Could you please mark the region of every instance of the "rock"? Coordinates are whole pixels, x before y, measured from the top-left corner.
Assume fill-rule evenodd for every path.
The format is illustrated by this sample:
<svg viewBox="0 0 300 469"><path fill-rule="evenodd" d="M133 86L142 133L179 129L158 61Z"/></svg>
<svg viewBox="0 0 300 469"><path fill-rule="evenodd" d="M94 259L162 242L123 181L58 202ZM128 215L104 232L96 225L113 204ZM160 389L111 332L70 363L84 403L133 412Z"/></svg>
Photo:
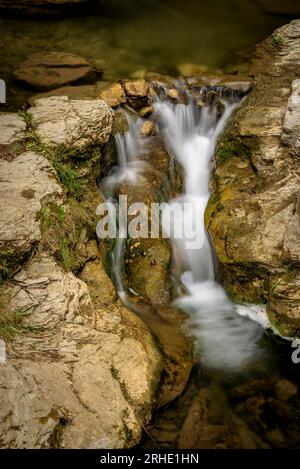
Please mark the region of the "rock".
<svg viewBox="0 0 300 469"><path fill-rule="evenodd" d="M103 101L98 99L92 100L72 100L65 96L59 96L36 100L34 107L30 108L28 112L32 115L32 123L41 142L46 145L63 145L69 148L83 149L89 146L103 144L108 142L112 130L113 120L113 112L109 106Z"/></svg>
<svg viewBox="0 0 300 469"><path fill-rule="evenodd" d="M275 383L275 393L277 398L283 401L287 401L292 398L295 397L298 392L298 389L296 385L286 379L281 379Z"/></svg>
<svg viewBox="0 0 300 469"><path fill-rule="evenodd" d="M147 117L153 113L154 111L154 110L152 106L147 106L139 110L139 116L143 118Z"/></svg>
<svg viewBox="0 0 300 469"><path fill-rule="evenodd" d="M253 58L242 71L247 74L255 76L255 88L237 111L219 142L215 157L216 163L212 178L213 192L206 211L206 225L211 237L218 258L222 265L222 274L227 291L236 302L267 303L267 312L272 323L282 335L300 336L299 271L298 267L300 248L298 233L299 229L298 199L299 195L299 164L295 156L298 152L297 136L299 132L298 87L300 56L300 21L296 20L274 32L272 36L257 47Z"/></svg>
<svg viewBox="0 0 300 469"><path fill-rule="evenodd" d="M144 121L142 125L140 131L142 137L146 137L155 136L157 132L157 128L155 123L151 121Z"/></svg>
<svg viewBox="0 0 300 469"><path fill-rule="evenodd" d="M47 98L54 96L66 96L71 99L91 99L96 98L96 85L78 85L76 86L65 86L32 96L28 101L31 106L34 106L36 99Z"/></svg>
<svg viewBox="0 0 300 469"><path fill-rule="evenodd" d="M65 9L73 10L77 7L89 2L91 0L0 0L0 9L9 10L16 10L16 11L31 15L58 15L67 10Z"/></svg>
<svg viewBox="0 0 300 469"><path fill-rule="evenodd" d="M283 124L282 140L285 144L291 148L291 150L295 156L300 156L300 79L298 79L293 81L292 86L292 92L290 97L289 97L285 114Z"/></svg>
<svg viewBox="0 0 300 469"><path fill-rule="evenodd" d="M173 88L171 88L170 90L169 88L167 95L168 93L168 95L171 99L176 100L179 98L179 91L177 89Z"/></svg>
<svg viewBox="0 0 300 469"><path fill-rule="evenodd" d="M19 69L14 71L14 78L19 81L39 89L49 89L59 87L79 80L88 77L93 71L92 66L84 59L76 55L62 52L40 52L31 55L27 60L20 65Z"/></svg>
<svg viewBox="0 0 300 469"><path fill-rule="evenodd" d="M138 79L136 80L132 80L124 82L123 86L127 96L131 97L132 98L141 98L146 97L149 91L149 86L147 82L143 79Z"/></svg>
<svg viewBox="0 0 300 469"><path fill-rule="evenodd" d="M109 106L114 107L118 106L122 104L126 103L126 96L124 91L120 83L113 83L102 89L99 93L99 98L105 101Z"/></svg>
<svg viewBox="0 0 300 469"><path fill-rule="evenodd" d="M224 419L226 411L226 403L222 391L212 385L211 387L202 389L193 401L181 430L178 446L181 449L206 449L227 448L230 438L230 432L228 427L224 423Z"/></svg>
<svg viewBox="0 0 300 469"><path fill-rule="evenodd" d="M48 254L40 254L14 277L11 307L22 309L26 314L26 324L35 327L35 332L16 336L12 343L8 343L6 363L0 367L0 384L2 399L0 406L1 424L1 447L10 448L119 448L130 447L138 443L141 435L143 421L148 418L160 372L160 357L145 326L129 311L118 303L111 303L109 310L95 309L87 285L72 274L63 272Z"/></svg>
<svg viewBox="0 0 300 469"><path fill-rule="evenodd" d="M138 79L136 80L131 80L123 82L123 87L127 96L128 104L134 109L138 110L150 104L149 97L150 92L149 85L146 80L142 79Z"/></svg>
<svg viewBox="0 0 300 469"><path fill-rule="evenodd" d="M0 220L0 254L2 262L1 276L4 275L5 269L14 271L19 265L20 260L24 257L41 238L40 223L40 211L44 203L51 201L57 201L61 198L62 190L57 182L53 167L45 157L31 151L27 151L17 156L10 161L4 159L0 159L0 178L1 180L0 195L2 207L2 212Z"/></svg>
<svg viewBox="0 0 300 469"><path fill-rule="evenodd" d="M272 381L268 381L264 379L254 379L256 380L247 381L240 385L233 388L230 393L230 397L236 399L243 399L261 393L267 393L271 391L273 387Z"/></svg>
<svg viewBox="0 0 300 469"><path fill-rule="evenodd" d="M22 141L25 137L26 124L22 117L15 113L4 113L0 112L0 145L9 145L18 142Z"/></svg>
<svg viewBox="0 0 300 469"><path fill-rule="evenodd" d="M98 259L86 263L80 275L80 277L88 286L94 302L97 302L98 305L103 307L108 306L114 301L116 300L116 293L112 283L108 277L104 269L101 261Z"/></svg>

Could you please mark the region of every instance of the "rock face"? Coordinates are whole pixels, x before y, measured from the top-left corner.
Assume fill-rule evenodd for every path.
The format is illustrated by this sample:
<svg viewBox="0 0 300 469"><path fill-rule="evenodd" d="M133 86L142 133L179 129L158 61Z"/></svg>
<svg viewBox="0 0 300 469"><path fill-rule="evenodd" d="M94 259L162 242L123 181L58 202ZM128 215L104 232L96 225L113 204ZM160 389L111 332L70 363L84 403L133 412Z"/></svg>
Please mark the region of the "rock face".
<svg viewBox="0 0 300 469"><path fill-rule="evenodd" d="M237 111L218 145L212 181L213 191L206 212L206 224L223 271L224 284L232 298L238 302L266 302L270 319L283 335L300 335L299 262L299 179L300 175L298 158L299 152L299 95L300 33L300 21L294 21L279 29L258 47L251 63L241 71L256 76L255 88Z"/></svg>
<svg viewBox="0 0 300 469"><path fill-rule="evenodd" d="M84 59L76 55L62 52L48 52L44 53L36 53L32 55L24 62L20 66L14 73L15 79L39 89L51 89L71 83L87 77L92 73L92 66Z"/></svg>
<svg viewBox="0 0 300 469"><path fill-rule="evenodd" d="M64 170L74 178L74 168L59 160L64 149L61 145L69 145L87 153L89 144L100 153L101 146L111 135L114 112L102 100L70 101L65 97L37 101L37 107L32 108L32 122L43 144L42 149L25 129L25 122L15 114L2 121L1 132L2 140L0 166L2 209L0 227L0 254L1 276L0 295L0 339L5 338L6 355L0 362L0 448L116 448L131 447L140 441L143 423L149 419L154 403L162 369L162 359L146 326L118 300L114 286L104 270L96 241L94 216L99 199L96 183L95 165L91 165L88 157L81 165L82 174L88 178L88 191L78 201L66 196L68 186L61 187L52 165L46 157L64 166ZM19 318L19 326L7 340L5 334L5 321L9 318ZM79 259L72 272L62 260L65 254L69 256L75 254ZM69 249L68 228L75 233L73 252ZM35 152L25 149L34 146Z"/></svg>
<svg viewBox="0 0 300 469"><path fill-rule="evenodd" d="M102 100L72 100L65 96L59 96L39 99L35 101L35 106L29 109L29 112L32 116L32 123L39 138L42 143L48 145L64 145L64 147L82 149L89 146L104 144L108 141L112 130L113 120L113 112L109 106Z"/></svg>
<svg viewBox="0 0 300 469"><path fill-rule="evenodd" d="M4 159L0 159L0 176L1 182L0 191L1 203L0 234L0 245L2 265L0 275L1 277L6 267L12 270L41 238L39 215L43 203L59 199L62 193L62 190L57 181L53 167L45 157L34 152L26 151L15 157L12 161Z"/></svg>
<svg viewBox="0 0 300 469"><path fill-rule="evenodd" d="M93 304L87 285L72 274L63 272L47 254L41 254L24 267L13 279L11 307L21 309L26 315L26 323L35 328L36 332L16 339L7 346L7 360L0 368L1 408L1 447L20 448L115 448L131 446L139 441L141 433L141 421L148 417L160 369L160 357L145 326L118 302L115 302L115 293L109 279L102 274L102 281L112 294L109 309L104 309L99 301Z"/></svg>

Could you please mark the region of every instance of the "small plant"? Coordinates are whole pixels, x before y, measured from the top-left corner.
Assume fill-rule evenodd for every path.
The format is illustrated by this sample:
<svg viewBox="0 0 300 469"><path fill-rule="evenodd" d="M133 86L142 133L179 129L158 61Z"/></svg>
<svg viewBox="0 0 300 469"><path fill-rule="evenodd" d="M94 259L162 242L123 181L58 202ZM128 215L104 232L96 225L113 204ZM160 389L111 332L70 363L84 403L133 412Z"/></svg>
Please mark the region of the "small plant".
<svg viewBox="0 0 300 469"><path fill-rule="evenodd" d="M61 182L67 189L70 194L75 197L79 197L83 192L83 185L82 181L78 177L77 172L68 165L61 162L53 158L52 161L53 165L57 173L58 177Z"/></svg>

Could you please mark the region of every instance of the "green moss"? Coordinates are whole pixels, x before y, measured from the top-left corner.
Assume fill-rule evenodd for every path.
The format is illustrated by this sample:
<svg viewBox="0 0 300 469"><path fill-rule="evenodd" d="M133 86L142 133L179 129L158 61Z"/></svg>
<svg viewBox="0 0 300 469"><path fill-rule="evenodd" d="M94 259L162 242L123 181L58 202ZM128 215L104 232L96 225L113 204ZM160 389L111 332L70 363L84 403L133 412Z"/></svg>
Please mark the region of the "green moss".
<svg viewBox="0 0 300 469"><path fill-rule="evenodd" d="M283 46L284 42L284 38L283 37L280 33L275 33L277 34L273 36L273 40L276 45L279 46Z"/></svg>
<svg viewBox="0 0 300 469"><path fill-rule="evenodd" d="M16 309L12 310L9 305L11 297L11 291L6 285L2 285L0 289L0 338L6 341L11 341L16 334L31 332L36 332L39 328L29 323L24 323L24 318L29 314L21 309Z"/></svg>
<svg viewBox="0 0 300 469"><path fill-rule="evenodd" d="M81 232L84 227L92 232L95 230L95 222L86 209L81 206L75 199L70 199L67 206L52 203L42 208L40 216L42 239L41 243L44 248L50 251L66 271L77 271L80 266L80 260L78 256L77 247Z"/></svg>
<svg viewBox="0 0 300 469"><path fill-rule="evenodd" d="M215 157L216 161L221 163L228 158L233 156L237 156L243 158L251 159L251 155L259 148L259 140L257 136L243 136L245 137L230 135L224 136L221 140L218 145L215 153Z"/></svg>

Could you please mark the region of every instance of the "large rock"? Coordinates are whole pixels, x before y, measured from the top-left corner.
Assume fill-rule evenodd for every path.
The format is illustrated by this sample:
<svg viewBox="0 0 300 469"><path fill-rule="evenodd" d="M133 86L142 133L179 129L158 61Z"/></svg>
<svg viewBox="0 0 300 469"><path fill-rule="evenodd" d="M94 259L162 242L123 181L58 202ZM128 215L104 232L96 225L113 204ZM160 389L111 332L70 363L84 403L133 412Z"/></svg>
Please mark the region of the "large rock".
<svg viewBox="0 0 300 469"><path fill-rule="evenodd" d="M17 268L20 260L24 257L41 238L40 223L39 219L41 207L44 203L60 199L62 190L57 181L53 167L45 157L32 151L25 151L11 160L5 159L0 159L0 178L1 182L0 189L1 206L0 229L0 247L1 269L0 276L4 275L5 271Z"/></svg>
<svg viewBox="0 0 300 469"><path fill-rule="evenodd" d="M107 276L103 272L102 281L111 293L109 309L101 307L101 300L93 304L87 285L72 274L63 272L47 254L39 254L13 278L11 308L22 310L26 315L23 324L35 329L35 333L28 333L16 337L7 347L6 363L0 365L0 385L2 398L0 407L1 423L1 448L119 448L132 446L140 441L142 422L149 417L160 372L160 357L145 326L129 311L115 300L115 293Z"/></svg>
<svg viewBox="0 0 300 469"><path fill-rule="evenodd" d="M74 82L87 77L91 74L93 70L91 65L84 59L76 55L62 52L39 52L34 54L33 54L24 62L20 66L14 73L15 79L39 89L49 89L54 88Z"/></svg>
<svg viewBox="0 0 300 469"><path fill-rule="evenodd" d="M236 113L219 143L216 153L216 163L212 179L213 191L206 212L206 224L223 271L224 283L232 298L238 302L267 302L267 309L271 320L283 335L300 335L300 305L298 292L299 284L299 209L298 205L300 172L298 159L299 151L299 82L295 79L299 76L300 54L300 21L296 20L275 31L272 36L257 47L253 60L242 71L256 76L255 88Z"/></svg>
<svg viewBox="0 0 300 469"><path fill-rule="evenodd" d="M32 123L41 142L46 145L62 145L69 148L83 149L89 146L103 144L107 143L111 134L113 123L113 111L105 102L99 99L89 100L72 100L65 96L52 97L39 99L35 101L35 106L30 108L28 112L32 115Z"/></svg>

